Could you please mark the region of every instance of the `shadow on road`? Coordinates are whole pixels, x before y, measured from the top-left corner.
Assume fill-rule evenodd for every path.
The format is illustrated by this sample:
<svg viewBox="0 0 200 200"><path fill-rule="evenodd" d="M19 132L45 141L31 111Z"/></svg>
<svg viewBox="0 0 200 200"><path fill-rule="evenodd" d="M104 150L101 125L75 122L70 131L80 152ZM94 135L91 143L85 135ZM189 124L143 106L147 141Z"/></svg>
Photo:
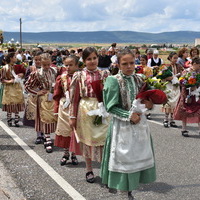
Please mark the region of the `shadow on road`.
<svg viewBox="0 0 200 200"><path fill-rule="evenodd" d="M175 186L170 185L166 183L160 182L156 182L154 183L143 185L137 190L142 191L150 191L158 193L167 193L171 191L171 190L175 188Z"/></svg>

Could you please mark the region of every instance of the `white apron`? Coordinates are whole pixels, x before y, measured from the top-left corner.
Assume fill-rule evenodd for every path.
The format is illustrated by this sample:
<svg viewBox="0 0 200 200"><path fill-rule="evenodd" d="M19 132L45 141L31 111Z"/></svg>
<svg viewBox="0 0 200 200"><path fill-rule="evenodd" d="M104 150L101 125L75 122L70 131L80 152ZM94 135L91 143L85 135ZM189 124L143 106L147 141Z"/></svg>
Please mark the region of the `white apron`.
<svg viewBox="0 0 200 200"><path fill-rule="evenodd" d="M123 121L114 117L113 118L113 128L111 138L111 148L109 164L109 171L125 173L132 173L144 170L150 168L154 166L154 158L151 145L150 130L146 120L145 114L141 115L141 120L139 124L134 125L127 121Z"/></svg>

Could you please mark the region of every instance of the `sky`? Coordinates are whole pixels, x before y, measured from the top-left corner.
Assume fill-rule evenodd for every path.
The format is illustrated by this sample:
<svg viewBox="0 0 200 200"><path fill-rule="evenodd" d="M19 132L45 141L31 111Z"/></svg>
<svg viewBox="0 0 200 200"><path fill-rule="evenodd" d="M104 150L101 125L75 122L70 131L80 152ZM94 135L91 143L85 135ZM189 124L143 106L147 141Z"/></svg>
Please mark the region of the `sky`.
<svg viewBox="0 0 200 200"><path fill-rule="evenodd" d="M0 0L0 29L4 31L18 32L20 28L19 18L22 18L22 32L40 32L63 31L76 31L80 32L85 31L133 31L154 33L176 31L200 31L200 1L194 0Z"/></svg>

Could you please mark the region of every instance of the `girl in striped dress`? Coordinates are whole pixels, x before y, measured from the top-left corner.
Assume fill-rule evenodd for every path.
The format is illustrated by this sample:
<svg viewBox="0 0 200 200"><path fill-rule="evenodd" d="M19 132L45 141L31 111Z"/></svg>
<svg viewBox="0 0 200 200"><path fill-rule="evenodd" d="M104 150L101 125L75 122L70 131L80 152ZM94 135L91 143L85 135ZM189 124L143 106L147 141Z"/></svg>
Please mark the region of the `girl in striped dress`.
<svg viewBox="0 0 200 200"><path fill-rule="evenodd" d="M44 145L47 153L51 153L52 151L52 147L53 143L50 137L50 133L51 133L55 132L56 126L56 118L54 114L54 108L53 93L55 82L57 75L57 71L55 68L51 67L51 58L49 54L45 53L41 55L41 68L34 72L30 74L29 78L25 84L25 87L28 92L36 96L36 109L35 124L35 128L36 132L39 132L44 133L45 138L45 142Z"/></svg>
<svg viewBox="0 0 200 200"><path fill-rule="evenodd" d="M1 81L4 86L2 101L2 111L6 111L7 113L7 120L8 126L12 126L12 113L16 114L15 115L14 123L16 127L19 127L19 112L25 111L24 110L24 106L25 106L24 102L24 98L22 86L22 79L20 79L24 76L25 72L25 68L24 71L22 66L20 66L17 70L14 65L17 60L14 52L8 53L5 60L7 64L2 68L1 73Z"/></svg>

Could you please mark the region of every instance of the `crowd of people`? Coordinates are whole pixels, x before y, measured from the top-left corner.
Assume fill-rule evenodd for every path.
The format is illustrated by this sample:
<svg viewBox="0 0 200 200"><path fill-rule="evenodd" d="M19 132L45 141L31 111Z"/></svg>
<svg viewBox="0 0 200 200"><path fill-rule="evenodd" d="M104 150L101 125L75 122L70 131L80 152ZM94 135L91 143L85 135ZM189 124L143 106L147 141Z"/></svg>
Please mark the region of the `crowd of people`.
<svg viewBox="0 0 200 200"><path fill-rule="evenodd" d="M73 166L78 164L77 154L84 157L86 165L86 182L95 183L95 176L93 172L92 161L101 162L101 173L102 183L111 188L128 192L128 199L134 199L131 191L136 189L140 183L149 183L156 180L155 161L153 143L147 121L151 119L151 110L155 104L161 104L164 114L163 126L177 128L175 120L182 120L182 126L181 135L189 138L189 132L187 128L187 123L197 123L200 129L200 61L198 48L194 47L190 50L183 48L176 52L169 53L168 59L170 64L165 64L157 49L149 49L141 56L139 49L117 48L117 44L113 43L109 49L103 48L98 52L94 47L88 47L84 49L70 50L45 50L40 46L33 51L10 50L5 56L0 48L1 59L0 63L1 67L0 74L1 87L0 100L2 111L7 112L7 125L21 127L19 112L23 112L23 125L35 128L36 134L35 144L43 144L47 153L52 153L54 145L63 149L63 154L60 162L61 166L66 165L70 159ZM29 94L25 100L24 93ZM55 139L51 140L54 133Z"/></svg>

